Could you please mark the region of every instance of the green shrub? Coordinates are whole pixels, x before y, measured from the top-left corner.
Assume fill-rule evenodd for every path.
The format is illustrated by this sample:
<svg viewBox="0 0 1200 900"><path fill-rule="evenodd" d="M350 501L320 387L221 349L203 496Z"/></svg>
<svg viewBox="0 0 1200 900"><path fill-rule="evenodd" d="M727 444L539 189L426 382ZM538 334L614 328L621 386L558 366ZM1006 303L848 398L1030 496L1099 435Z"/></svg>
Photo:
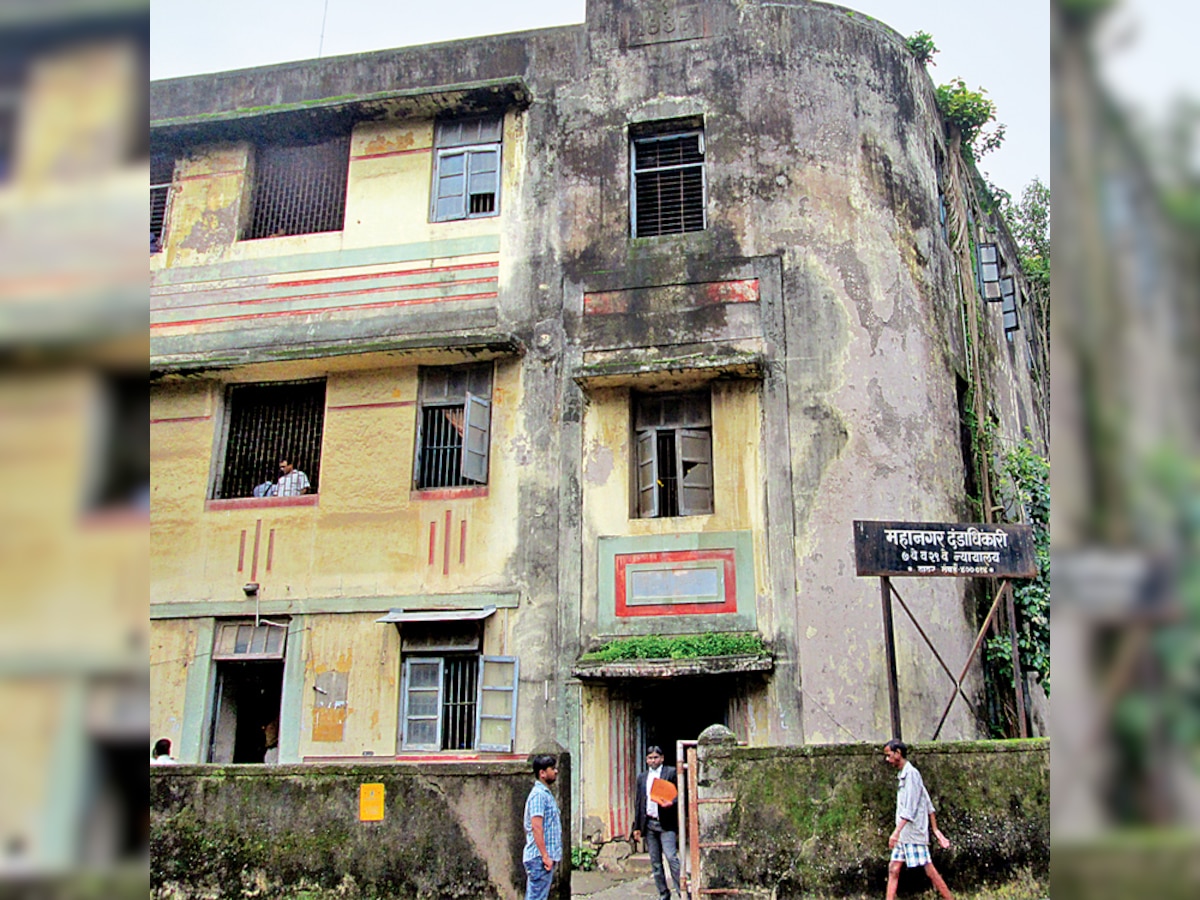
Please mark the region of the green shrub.
<svg viewBox="0 0 1200 900"><path fill-rule="evenodd" d="M767 652L760 635L751 633L711 633L698 635L668 636L642 636L614 639L595 651L585 654L581 659L607 662L640 659L688 659L706 657L754 654L761 655Z"/></svg>

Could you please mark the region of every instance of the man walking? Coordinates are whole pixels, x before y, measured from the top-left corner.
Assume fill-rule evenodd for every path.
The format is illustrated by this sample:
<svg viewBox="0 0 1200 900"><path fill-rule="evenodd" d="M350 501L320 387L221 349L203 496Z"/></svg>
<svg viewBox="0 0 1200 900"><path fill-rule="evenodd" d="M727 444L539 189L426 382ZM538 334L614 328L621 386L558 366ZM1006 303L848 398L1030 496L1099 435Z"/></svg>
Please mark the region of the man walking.
<svg viewBox="0 0 1200 900"><path fill-rule="evenodd" d="M557 780L557 758L552 755L538 755L532 759L532 768L537 780L528 796L524 811L524 827L526 838L523 861L527 876L525 900L546 900L549 894L554 866L562 860L562 824L557 803L549 788Z"/></svg>
<svg viewBox="0 0 1200 900"><path fill-rule="evenodd" d="M673 787L667 792L672 798L676 796L676 768L663 765L664 757L660 747L653 745L648 748L646 759L647 769L638 775L635 805L635 818L632 831L633 838L638 841L645 834L654 879L661 900L668 900L672 897L664 870L663 859L665 854L676 893L680 892L680 864L678 856L678 813L673 799L655 801L654 797L662 795L652 787L659 778Z"/></svg>
<svg viewBox="0 0 1200 900"><path fill-rule="evenodd" d="M931 826L942 847L949 847L949 842L937 828L933 805L919 771L907 759L908 746L901 741L892 738L884 746L885 761L898 770L898 780L895 827L889 839L891 851L885 900L895 900L901 868L923 867L926 874L944 900L953 900L953 896L944 880L932 862L929 852L929 835Z"/></svg>

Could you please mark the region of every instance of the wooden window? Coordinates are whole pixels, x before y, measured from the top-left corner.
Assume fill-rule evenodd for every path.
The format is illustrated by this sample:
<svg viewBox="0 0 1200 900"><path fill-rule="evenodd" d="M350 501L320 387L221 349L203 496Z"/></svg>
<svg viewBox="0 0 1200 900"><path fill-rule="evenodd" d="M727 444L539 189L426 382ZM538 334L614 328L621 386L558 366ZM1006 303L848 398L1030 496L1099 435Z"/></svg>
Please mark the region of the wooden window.
<svg viewBox="0 0 1200 900"><path fill-rule="evenodd" d="M403 750L481 750L511 752L515 735L516 691L518 680L518 664L516 658L458 654L405 658L401 743Z"/></svg>
<svg viewBox="0 0 1200 900"><path fill-rule="evenodd" d="M486 118L437 122L435 138L435 160L431 220L436 222L493 216L499 213L502 118Z"/></svg>
<svg viewBox="0 0 1200 900"><path fill-rule="evenodd" d="M315 142L259 145L255 150L250 219L242 236L245 240L343 230L349 159L350 135L344 134Z"/></svg>
<svg viewBox="0 0 1200 900"><path fill-rule="evenodd" d="M713 486L710 399L708 391L683 394L645 395L635 398L634 428L636 441L637 513L639 517L667 517L709 514L713 512Z"/></svg>
<svg viewBox="0 0 1200 900"><path fill-rule="evenodd" d="M492 363L478 365L426 368L420 370L418 437L415 465L415 488L422 489L486 484L488 480L491 400Z"/></svg>
<svg viewBox="0 0 1200 900"><path fill-rule="evenodd" d="M704 167L705 145L703 131L636 136L632 137L632 233L636 238L705 230L706 224L706 183Z"/></svg>

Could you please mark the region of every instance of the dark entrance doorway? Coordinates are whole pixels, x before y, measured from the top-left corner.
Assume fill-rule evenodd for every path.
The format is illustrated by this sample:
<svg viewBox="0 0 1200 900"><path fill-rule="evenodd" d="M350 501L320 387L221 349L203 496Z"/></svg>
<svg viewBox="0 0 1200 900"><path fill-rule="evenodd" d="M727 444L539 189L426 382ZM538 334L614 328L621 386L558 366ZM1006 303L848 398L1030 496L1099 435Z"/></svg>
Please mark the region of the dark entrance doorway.
<svg viewBox="0 0 1200 900"><path fill-rule="evenodd" d="M714 724L728 725L729 709L732 685L723 680L708 678L678 678L642 685L633 692L634 712L636 716L638 744L636 756L637 769L642 769L647 746L657 745L662 748L666 765L677 766L676 742L680 740L695 740L704 729Z"/></svg>
<svg viewBox="0 0 1200 900"><path fill-rule="evenodd" d="M215 763L263 763L268 745L268 736L273 747L277 741L282 687L283 661L265 661L243 662L222 661L217 663L217 681L212 723L209 760Z"/></svg>

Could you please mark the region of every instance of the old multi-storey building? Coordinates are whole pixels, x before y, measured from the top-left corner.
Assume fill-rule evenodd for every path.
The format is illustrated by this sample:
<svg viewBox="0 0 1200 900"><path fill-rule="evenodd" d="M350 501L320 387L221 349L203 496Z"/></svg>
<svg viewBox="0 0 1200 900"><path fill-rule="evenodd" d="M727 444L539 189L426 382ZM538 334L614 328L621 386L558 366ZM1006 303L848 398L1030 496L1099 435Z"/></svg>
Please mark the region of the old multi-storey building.
<svg viewBox="0 0 1200 900"><path fill-rule="evenodd" d="M980 216L971 179L937 112L931 81L894 32L869 18L826 4L592 2L584 25L172 80L152 84L152 727L192 763L521 753L556 742L577 754L575 811L594 836L627 831L632 774L648 741L669 747L720 721L753 745L884 739L890 726L877 583L854 577L853 519L972 521L970 413L1011 441L1037 426L1016 254L1002 228ZM765 653L637 664L581 658L614 637L713 633L760 635ZM952 687L912 632L899 628L901 704L918 737L926 737ZM964 661L978 623L962 581L942 578L915 591L930 636ZM980 727L970 709L955 707L944 736L975 737Z"/></svg>

